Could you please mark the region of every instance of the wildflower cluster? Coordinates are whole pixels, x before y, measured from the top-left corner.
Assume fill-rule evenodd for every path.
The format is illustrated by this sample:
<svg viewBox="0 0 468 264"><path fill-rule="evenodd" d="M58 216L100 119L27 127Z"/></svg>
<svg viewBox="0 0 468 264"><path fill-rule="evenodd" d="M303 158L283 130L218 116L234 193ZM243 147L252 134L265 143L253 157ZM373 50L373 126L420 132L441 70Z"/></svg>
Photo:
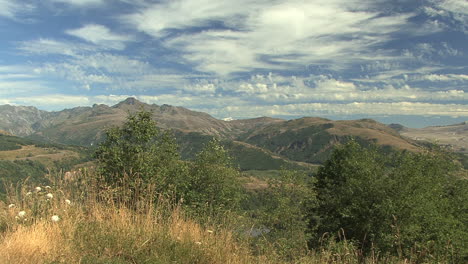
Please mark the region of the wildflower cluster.
<svg viewBox="0 0 468 264"><path fill-rule="evenodd" d="M38 186L30 190L23 190L21 197L14 203L9 204L8 207L9 215L15 219L18 223L23 224L27 223L32 224L37 220L44 219L49 219L53 222L59 222L62 217L57 213L61 210L63 210L61 213L65 213L62 206L60 206L60 203L70 206L72 205L71 200L65 198L65 196L62 191L55 189L50 186Z"/></svg>

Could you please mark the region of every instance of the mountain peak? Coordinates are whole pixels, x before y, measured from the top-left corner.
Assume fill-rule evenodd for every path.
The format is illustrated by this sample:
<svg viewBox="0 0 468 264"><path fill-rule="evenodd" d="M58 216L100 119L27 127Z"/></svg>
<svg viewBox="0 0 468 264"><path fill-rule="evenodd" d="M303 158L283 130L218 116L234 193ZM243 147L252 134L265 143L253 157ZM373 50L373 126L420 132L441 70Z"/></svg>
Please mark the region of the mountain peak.
<svg viewBox="0 0 468 264"><path fill-rule="evenodd" d="M133 105L141 103L141 102L136 99L137 98L132 97L128 97L128 98L121 102L120 104L124 104Z"/></svg>
<svg viewBox="0 0 468 264"><path fill-rule="evenodd" d="M121 102L113 106L115 108L120 108L124 107L133 106L146 105L146 104L140 101L133 97L128 97L128 98Z"/></svg>

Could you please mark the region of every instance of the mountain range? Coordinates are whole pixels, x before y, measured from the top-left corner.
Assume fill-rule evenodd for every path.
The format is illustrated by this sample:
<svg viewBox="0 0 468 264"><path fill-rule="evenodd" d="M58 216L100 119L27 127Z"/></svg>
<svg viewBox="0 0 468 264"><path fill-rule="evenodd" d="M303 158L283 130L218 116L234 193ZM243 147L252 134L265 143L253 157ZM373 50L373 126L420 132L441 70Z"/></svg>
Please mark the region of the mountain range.
<svg viewBox="0 0 468 264"><path fill-rule="evenodd" d="M421 144L407 136L410 130L398 125L388 126L370 119L335 121L322 118L310 117L288 120L266 117L226 121L217 119L206 113L193 111L182 107L163 105L147 104L132 98L127 99L113 106L98 104L88 107L78 107L55 112L42 111L34 107L4 105L0 107L0 129L10 134L40 141L86 146L97 145L104 137L105 128L122 125L128 114L144 109L152 112L154 119L159 127L173 131L181 148L182 155L189 159L208 141L213 137L221 139L229 149L233 150L235 159L246 169L265 169L276 168L287 164L295 166L321 163L328 158L334 146L347 141L352 138L364 144L374 143L387 149L421 151Z"/></svg>

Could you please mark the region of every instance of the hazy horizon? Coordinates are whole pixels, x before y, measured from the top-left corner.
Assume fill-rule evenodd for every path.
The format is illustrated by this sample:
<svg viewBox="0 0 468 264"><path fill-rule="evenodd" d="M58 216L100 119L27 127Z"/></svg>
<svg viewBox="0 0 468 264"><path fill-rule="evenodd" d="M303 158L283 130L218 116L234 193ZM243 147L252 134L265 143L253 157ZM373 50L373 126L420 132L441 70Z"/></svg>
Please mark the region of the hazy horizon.
<svg viewBox="0 0 468 264"><path fill-rule="evenodd" d="M443 126L459 124L463 122L467 122L468 118L462 117L452 117L430 116L375 116L359 115L337 116L270 116L260 115L262 116L241 117L237 118L227 117L222 117L212 116L220 120L231 121L228 119L237 120L254 118L263 117L267 117L278 118L287 120L300 118L305 117L315 117L324 118L332 120L354 120L370 118L382 123L387 124L400 124L406 127L411 128L422 128L430 126ZM74 107L52 110L42 109L36 107L37 109L44 111L52 112L57 111L61 111L67 109L73 109ZM90 105L76 106L77 107L91 107L95 104ZM28 107L35 107L31 105L30 106L22 105ZM21 106L19 105L11 105L14 106ZM108 105L110 107L114 105ZM419 122L415 122L416 119ZM188 108L190 110L194 110L189 108Z"/></svg>

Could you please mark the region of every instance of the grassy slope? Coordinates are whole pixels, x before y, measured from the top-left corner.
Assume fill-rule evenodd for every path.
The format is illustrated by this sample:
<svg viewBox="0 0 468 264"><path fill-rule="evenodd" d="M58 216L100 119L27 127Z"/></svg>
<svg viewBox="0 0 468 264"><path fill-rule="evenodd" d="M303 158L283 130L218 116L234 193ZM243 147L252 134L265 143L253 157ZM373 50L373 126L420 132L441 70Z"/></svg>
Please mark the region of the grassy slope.
<svg viewBox="0 0 468 264"><path fill-rule="evenodd" d="M34 183L46 183L45 175L51 170L69 170L73 165L87 161L87 157L86 150L80 147L67 146L56 144L47 144L28 139L21 138L13 136L0 135L0 199L3 199L5 195L5 186L13 185L26 179Z"/></svg>
<svg viewBox="0 0 468 264"><path fill-rule="evenodd" d="M335 144L345 143L352 138L363 144L375 143L383 148L414 151L419 151L420 148L414 142L401 138L397 132L380 123L370 120L342 121L334 121L318 118L303 118L298 119L272 124L260 129L252 131L241 136L239 140L264 148L272 152L295 161L299 161L311 163L320 163L326 160L332 151Z"/></svg>
<svg viewBox="0 0 468 264"><path fill-rule="evenodd" d="M236 141L225 140L221 142L229 152L234 164L244 171L249 170L277 170L283 168L287 168L302 169L311 166L310 164L305 164L298 162L290 161L283 157L279 157L269 151L247 143ZM212 136L205 135L198 133L184 133L179 131L175 131L175 134L180 151L183 159L190 160L194 158L196 154L203 148L204 144L208 143L212 138Z"/></svg>

